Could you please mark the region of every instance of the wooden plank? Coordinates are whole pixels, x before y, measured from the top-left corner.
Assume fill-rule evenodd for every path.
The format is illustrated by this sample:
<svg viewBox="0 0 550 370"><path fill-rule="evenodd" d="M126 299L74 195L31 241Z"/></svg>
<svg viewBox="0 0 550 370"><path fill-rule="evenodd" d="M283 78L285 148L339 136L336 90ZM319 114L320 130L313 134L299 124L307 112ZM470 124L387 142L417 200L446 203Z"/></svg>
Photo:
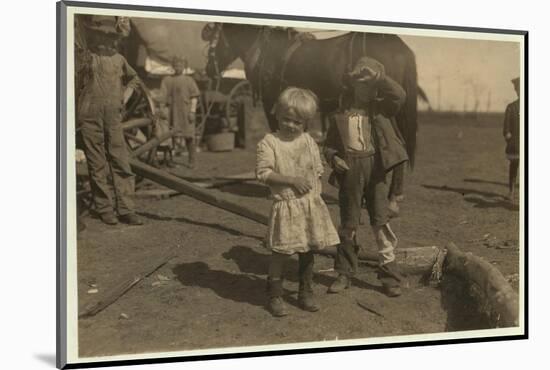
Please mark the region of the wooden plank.
<svg viewBox="0 0 550 370"><path fill-rule="evenodd" d="M88 306L79 314L79 318L83 318L93 316L106 308L117 300L143 279L151 274L177 255L176 250L179 247L174 247L166 254L149 264L143 267L139 271L123 281L105 293L103 297L96 303Z"/></svg>

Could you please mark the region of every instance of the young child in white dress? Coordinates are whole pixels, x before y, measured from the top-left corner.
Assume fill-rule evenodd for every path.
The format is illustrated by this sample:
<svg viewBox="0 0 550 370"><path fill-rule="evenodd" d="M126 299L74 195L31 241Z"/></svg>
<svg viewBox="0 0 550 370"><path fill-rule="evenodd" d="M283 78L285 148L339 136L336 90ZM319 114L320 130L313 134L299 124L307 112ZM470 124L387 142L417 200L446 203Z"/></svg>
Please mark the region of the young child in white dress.
<svg viewBox="0 0 550 370"><path fill-rule="evenodd" d="M279 97L276 107L276 112L279 128L276 133L268 133L257 145L256 177L269 186L274 200L271 211L266 241L266 245L272 252L269 269L268 284L269 308L274 316L284 316L288 314L282 296L283 268L286 260L296 252L299 256L299 290L298 301L303 310L314 312L320 309L314 298L312 282L314 258L312 251L339 244L340 240L325 203L321 197L321 184L320 177L324 171L318 147L314 140L305 130L308 124L315 116L317 109L317 97L309 90L290 87L283 91Z"/></svg>

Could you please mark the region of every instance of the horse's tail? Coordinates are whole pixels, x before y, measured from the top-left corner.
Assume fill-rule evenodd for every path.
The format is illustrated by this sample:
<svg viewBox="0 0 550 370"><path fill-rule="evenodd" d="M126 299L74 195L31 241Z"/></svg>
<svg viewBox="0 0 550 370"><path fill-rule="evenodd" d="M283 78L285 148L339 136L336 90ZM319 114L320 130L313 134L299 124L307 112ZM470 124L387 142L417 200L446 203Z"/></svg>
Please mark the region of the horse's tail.
<svg viewBox="0 0 550 370"><path fill-rule="evenodd" d="M396 119L398 127L402 135L405 142L407 153L409 157L409 164L412 169L415 163L416 141L417 127L418 129L417 118L417 99L418 95L417 74L415 55L409 47L405 45L406 51L404 55L405 59L404 73L402 77L402 86L407 94L405 102L402 108L397 115Z"/></svg>

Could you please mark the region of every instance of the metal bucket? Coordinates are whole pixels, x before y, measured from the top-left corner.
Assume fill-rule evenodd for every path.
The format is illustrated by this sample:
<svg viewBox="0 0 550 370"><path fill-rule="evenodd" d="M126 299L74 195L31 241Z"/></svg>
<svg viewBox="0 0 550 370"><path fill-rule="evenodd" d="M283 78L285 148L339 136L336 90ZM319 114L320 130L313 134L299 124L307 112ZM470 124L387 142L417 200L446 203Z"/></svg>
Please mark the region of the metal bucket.
<svg viewBox="0 0 550 370"><path fill-rule="evenodd" d="M215 152L232 151L235 146L235 132L223 132L220 133L209 135L206 139L207 146L209 151Z"/></svg>

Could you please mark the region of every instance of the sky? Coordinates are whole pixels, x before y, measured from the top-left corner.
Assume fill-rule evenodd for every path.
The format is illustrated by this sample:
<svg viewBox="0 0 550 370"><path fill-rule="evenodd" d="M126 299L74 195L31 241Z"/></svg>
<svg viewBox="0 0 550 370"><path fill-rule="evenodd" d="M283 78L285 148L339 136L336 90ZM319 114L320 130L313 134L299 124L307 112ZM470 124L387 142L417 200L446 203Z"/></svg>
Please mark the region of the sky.
<svg viewBox="0 0 550 370"><path fill-rule="evenodd" d="M511 42L430 37L402 35L402 38L416 54L418 77L419 84L427 94L433 109L461 111L465 110L470 111L474 110L476 99L478 102L478 111L504 111L507 104L517 98L510 79L520 76L520 43ZM421 104L420 108L427 108Z"/></svg>

